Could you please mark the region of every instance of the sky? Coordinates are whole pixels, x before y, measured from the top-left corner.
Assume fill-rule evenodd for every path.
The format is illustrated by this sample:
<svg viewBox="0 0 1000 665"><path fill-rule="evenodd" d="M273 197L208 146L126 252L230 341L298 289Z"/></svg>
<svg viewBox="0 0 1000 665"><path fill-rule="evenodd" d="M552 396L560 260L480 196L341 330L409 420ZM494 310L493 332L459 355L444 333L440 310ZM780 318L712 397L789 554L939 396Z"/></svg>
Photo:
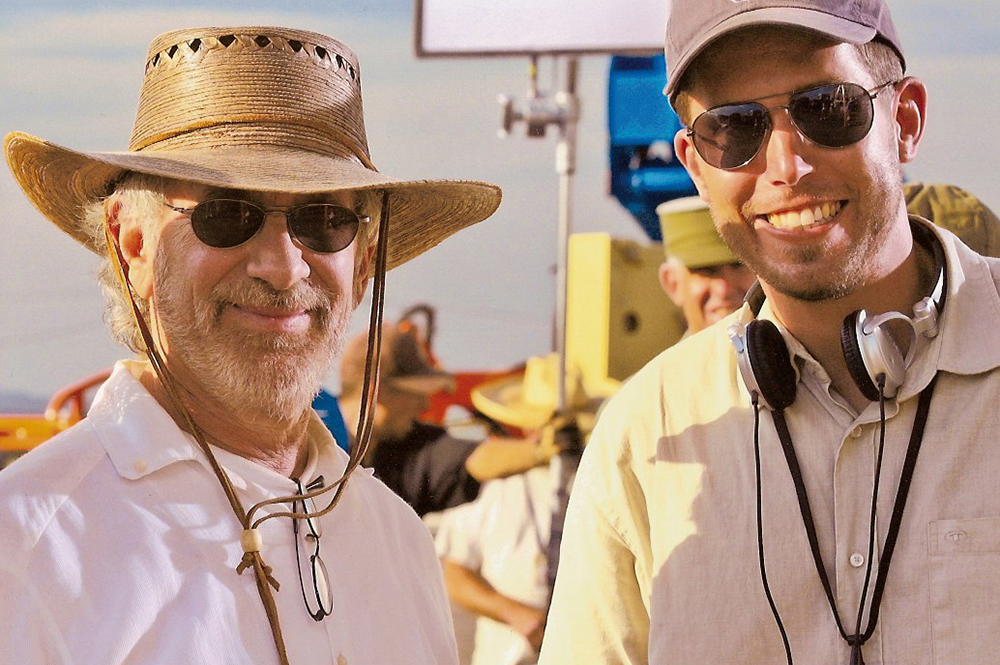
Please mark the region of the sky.
<svg viewBox="0 0 1000 665"><path fill-rule="evenodd" d="M358 53L364 75L364 102L372 159L381 172L400 178L456 178L495 181L505 192L498 214L388 274L385 313L389 320L417 302L431 303L439 312L434 350L448 369L471 370L511 365L551 350L557 243L556 138L527 139L522 130L505 139L498 138L498 94L506 93L523 102L528 82L526 58L417 59L414 54L414 4L405 1L305 0L284 3L245 1L156 3L140 0L82 3L53 0L0 4L0 91L0 134L18 129L79 150L119 150L127 146L148 42L159 32L198 25L285 25L324 33L347 43ZM0 229L0 391L45 397L63 385L109 366L128 352L111 342L102 320L104 303L93 276L97 259L55 228L28 203L6 169L0 169ZM1000 6L993 0L889 0L908 57L908 72L923 78L930 91L927 131L917 161L906 170L910 179L959 184L1000 211L1000 183L993 163L1000 141ZM581 104L577 170L573 188L573 232L606 232L617 238L643 240L639 227L608 193L606 103L608 57L588 56L582 59L578 91ZM554 68L542 61L542 90L556 88ZM367 324L367 300L356 313L350 329L359 333ZM326 380L336 390L335 369Z"/></svg>

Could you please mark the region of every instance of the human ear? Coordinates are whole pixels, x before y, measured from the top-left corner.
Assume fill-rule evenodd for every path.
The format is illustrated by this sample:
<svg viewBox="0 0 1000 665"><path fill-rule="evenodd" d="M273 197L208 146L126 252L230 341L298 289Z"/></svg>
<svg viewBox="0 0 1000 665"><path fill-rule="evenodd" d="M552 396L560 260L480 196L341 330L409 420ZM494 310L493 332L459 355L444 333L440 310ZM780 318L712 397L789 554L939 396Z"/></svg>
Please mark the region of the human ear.
<svg viewBox="0 0 1000 665"><path fill-rule="evenodd" d="M897 129L896 137L900 163L908 163L916 157L918 145L922 137L926 115L927 92L923 83L914 77L906 77L896 85L897 97L895 107L895 121Z"/></svg>
<svg viewBox="0 0 1000 665"><path fill-rule="evenodd" d="M677 267L668 262L663 262L659 269L659 279L662 289L676 306L682 307L683 300L681 292L681 276Z"/></svg>
<svg viewBox="0 0 1000 665"><path fill-rule="evenodd" d="M130 215L121 221L121 202L116 202L111 206L108 218L108 223L117 241L127 279L138 296L144 300L149 300L153 291L153 267L154 245L146 236L141 224Z"/></svg>
<svg viewBox="0 0 1000 665"><path fill-rule="evenodd" d="M709 203L709 199L701 169L701 165L698 160L696 150L686 128L682 128L674 135L674 149L677 157L687 171L694 183L702 200Z"/></svg>

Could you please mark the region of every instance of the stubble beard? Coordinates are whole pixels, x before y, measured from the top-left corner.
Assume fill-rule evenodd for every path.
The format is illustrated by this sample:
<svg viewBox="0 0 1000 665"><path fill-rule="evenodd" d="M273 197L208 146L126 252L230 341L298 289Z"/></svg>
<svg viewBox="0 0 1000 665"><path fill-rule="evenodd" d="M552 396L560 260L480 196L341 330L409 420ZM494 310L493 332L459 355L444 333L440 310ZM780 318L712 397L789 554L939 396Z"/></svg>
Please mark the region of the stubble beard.
<svg viewBox="0 0 1000 665"><path fill-rule="evenodd" d="M169 270L170 261L167 243L160 243L155 262L154 289L159 322L169 344L171 358L184 364L187 374L200 384L200 388L233 414L248 417L263 417L276 422L296 421L308 409L334 359L342 349L351 310L348 296L327 292L308 282L301 282L291 290L277 291L264 281L246 278L239 282L223 282L213 288L208 299L200 302L184 302L185 281L178 270ZM308 310L311 325L307 333L263 332L225 324L224 315L233 303L251 306Z"/></svg>
<svg viewBox="0 0 1000 665"><path fill-rule="evenodd" d="M878 251L885 243L902 199L902 172L898 166L887 165L874 170L869 186L853 199L856 214L867 220L864 232L849 249L840 263L832 267L823 263L827 248L818 244L800 247L788 246L780 257L765 256L753 229L755 214L749 211L750 203L740 213L738 223L723 223L726 212L710 205L711 212L723 239L737 257L756 274L758 278L782 294L801 301L813 302L843 298L876 278ZM788 271L787 266L795 266L795 271Z"/></svg>

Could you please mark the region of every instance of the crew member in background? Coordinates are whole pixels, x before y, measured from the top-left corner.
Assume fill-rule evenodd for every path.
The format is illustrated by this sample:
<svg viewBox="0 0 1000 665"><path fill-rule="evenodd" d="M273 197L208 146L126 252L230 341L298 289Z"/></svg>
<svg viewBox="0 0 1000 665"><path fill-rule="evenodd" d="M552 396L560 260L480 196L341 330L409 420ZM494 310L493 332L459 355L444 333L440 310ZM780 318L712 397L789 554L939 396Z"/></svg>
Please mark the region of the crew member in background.
<svg viewBox="0 0 1000 665"><path fill-rule="evenodd" d="M471 663L475 665L526 665L537 662L551 590L550 547L554 513L559 504L557 496L558 476L548 464L517 475L485 483L477 500L442 513L435 540L442 563L446 587L453 602L477 616ZM560 417L555 415L557 363L555 355L529 358L523 376L500 379L477 386L471 394L476 409L497 422L533 433L543 447L560 447L551 443L570 431L563 428L572 422L581 437L590 434L598 406L617 387L616 382L588 387L572 372L567 385L567 408ZM572 480L570 476L563 491L568 492Z"/></svg>
<svg viewBox="0 0 1000 665"><path fill-rule="evenodd" d="M686 197L666 202L657 207L666 258L659 271L660 282L665 292L681 311L687 324L686 335L694 334L730 314L741 306L744 296L755 280L754 274L739 261L718 235L707 206L699 197Z"/></svg>
<svg viewBox="0 0 1000 665"><path fill-rule="evenodd" d="M523 440L492 436L480 442L454 438L442 427L419 421L419 417L430 405L429 396L454 386L453 376L435 367L416 328L384 323L382 337L381 372L370 447L364 463L374 469L375 475L422 516L474 500L483 481L516 474L546 463L559 449L552 443L540 446L536 435ZM368 332L349 340L344 352L340 370L341 386L340 406L351 437L356 434L361 403Z"/></svg>

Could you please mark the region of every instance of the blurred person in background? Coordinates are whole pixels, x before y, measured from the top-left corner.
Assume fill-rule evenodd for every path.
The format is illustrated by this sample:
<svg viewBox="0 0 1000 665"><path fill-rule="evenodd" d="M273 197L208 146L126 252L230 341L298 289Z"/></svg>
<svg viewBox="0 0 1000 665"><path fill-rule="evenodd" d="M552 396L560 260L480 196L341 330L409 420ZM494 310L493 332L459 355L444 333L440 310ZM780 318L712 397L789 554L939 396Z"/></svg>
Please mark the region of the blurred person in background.
<svg viewBox="0 0 1000 665"><path fill-rule="evenodd" d="M541 446L537 436L521 439L492 435L480 441L452 437L444 427L420 421L420 416L430 407L430 396L440 391L448 391L454 384L454 377L434 364L418 329L407 321L383 325L379 389L375 409L371 444L363 464L372 468L375 475L422 516L471 501L476 498L482 482L519 473L548 462L559 450L553 443ZM350 436L356 435L360 411L368 331L347 342L340 367L341 391L339 401Z"/></svg>

